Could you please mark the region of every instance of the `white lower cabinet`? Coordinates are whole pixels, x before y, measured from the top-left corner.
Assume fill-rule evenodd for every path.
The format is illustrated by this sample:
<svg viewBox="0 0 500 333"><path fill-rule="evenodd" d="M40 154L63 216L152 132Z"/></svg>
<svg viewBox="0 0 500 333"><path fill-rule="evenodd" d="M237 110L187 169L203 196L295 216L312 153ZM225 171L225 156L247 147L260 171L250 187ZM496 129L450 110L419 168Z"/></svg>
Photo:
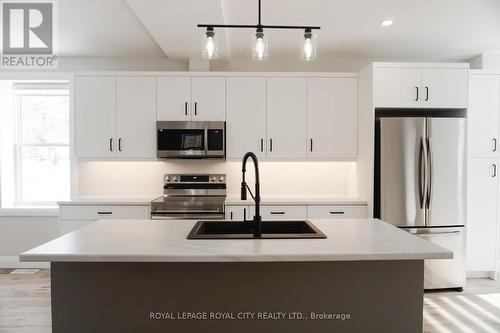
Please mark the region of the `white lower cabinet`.
<svg viewBox="0 0 500 333"><path fill-rule="evenodd" d="M291 219L307 219L307 206L261 206L261 215L263 220L270 220Z"/></svg>
<svg viewBox="0 0 500 333"><path fill-rule="evenodd" d="M242 205L238 205L234 206L226 206L225 209L225 218L226 220L237 221L242 221L246 219L250 219L254 216L252 215L251 217L250 210L250 206Z"/></svg>
<svg viewBox="0 0 500 333"><path fill-rule="evenodd" d="M350 218L366 218L367 208L363 205L317 205L312 206L312 205L308 207L307 216L311 219Z"/></svg>
<svg viewBox="0 0 500 333"><path fill-rule="evenodd" d="M61 205L59 209L60 213L60 235L65 234L85 226L100 219L150 219L149 205L135 205L131 206L123 205L74 205Z"/></svg>
<svg viewBox="0 0 500 333"><path fill-rule="evenodd" d="M348 218L367 218L367 206L363 204L351 204L345 205L331 204L329 205L261 205L261 216L263 220L278 220L289 219L293 220L304 219L325 219ZM254 204L249 205L226 205L226 209L225 220L241 221L245 218L250 221L255 214Z"/></svg>

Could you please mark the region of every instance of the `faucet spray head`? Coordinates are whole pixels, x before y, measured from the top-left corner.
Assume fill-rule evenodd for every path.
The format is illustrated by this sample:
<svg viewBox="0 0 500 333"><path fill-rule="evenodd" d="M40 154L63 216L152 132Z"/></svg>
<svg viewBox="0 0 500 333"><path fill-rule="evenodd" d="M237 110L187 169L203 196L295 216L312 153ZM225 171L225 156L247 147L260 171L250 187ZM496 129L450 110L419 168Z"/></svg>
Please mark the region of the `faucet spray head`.
<svg viewBox="0 0 500 333"><path fill-rule="evenodd" d="M241 182L241 200L247 200L247 190L246 186L247 188L246 182L242 181L244 182Z"/></svg>

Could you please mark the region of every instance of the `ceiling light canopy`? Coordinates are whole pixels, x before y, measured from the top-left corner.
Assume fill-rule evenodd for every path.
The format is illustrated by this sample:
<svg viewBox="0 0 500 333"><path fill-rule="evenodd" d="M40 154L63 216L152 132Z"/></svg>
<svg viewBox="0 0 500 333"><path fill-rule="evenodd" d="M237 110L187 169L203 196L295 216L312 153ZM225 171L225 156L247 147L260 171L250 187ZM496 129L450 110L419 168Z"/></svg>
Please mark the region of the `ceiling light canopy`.
<svg viewBox="0 0 500 333"><path fill-rule="evenodd" d="M303 40L301 44L300 55L301 60L308 61L315 60L317 55L316 35L311 31L320 29L320 26L292 26L270 25L263 25L261 22L261 0L258 0L258 24L254 25L233 25L211 24L198 24L198 27L206 28L202 49L202 57L206 59L217 59L217 46L214 28L238 28L255 29L256 32L252 40L252 58L255 60L266 60L268 57L268 50L269 48L268 41L264 34L264 29L287 29L304 30Z"/></svg>
<svg viewBox="0 0 500 333"><path fill-rule="evenodd" d="M389 19L383 21L382 20L381 25L385 27L390 26L393 24L393 21Z"/></svg>

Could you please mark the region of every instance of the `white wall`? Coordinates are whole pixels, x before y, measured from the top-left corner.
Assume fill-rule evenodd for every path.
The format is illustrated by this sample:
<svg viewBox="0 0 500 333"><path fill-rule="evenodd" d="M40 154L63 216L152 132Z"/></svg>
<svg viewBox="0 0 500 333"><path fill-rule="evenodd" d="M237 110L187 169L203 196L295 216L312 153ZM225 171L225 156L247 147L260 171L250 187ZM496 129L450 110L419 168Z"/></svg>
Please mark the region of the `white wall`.
<svg viewBox="0 0 500 333"><path fill-rule="evenodd" d="M58 237L59 233L59 224L57 216L6 216L2 215L0 218L0 268L5 267L46 267L47 264L18 263L18 258L19 254L32 248Z"/></svg>
<svg viewBox="0 0 500 333"><path fill-rule="evenodd" d="M83 195L154 196L161 194L162 190L163 175L167 173L227 173L228 196L234 197L239 195L241 178L241 162L210 161L208 160L180 161L121 162L111 161L80 161L78 167L78 194ZM357 198L356 167L356 162L260 162L261 193L263 197L290 196L331 196ZM253 178L253 165L247 164L248 181L250 185Z"/></svg>

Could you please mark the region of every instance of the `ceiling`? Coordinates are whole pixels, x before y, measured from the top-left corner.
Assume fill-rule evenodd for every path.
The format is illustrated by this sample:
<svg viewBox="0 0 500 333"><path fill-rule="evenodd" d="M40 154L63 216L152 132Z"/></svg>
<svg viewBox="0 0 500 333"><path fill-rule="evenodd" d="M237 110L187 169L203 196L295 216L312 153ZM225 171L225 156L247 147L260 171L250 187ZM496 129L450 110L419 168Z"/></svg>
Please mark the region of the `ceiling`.
<svg viewBox="0 0 500 333"><path fill-rule="evenodd" d="M324 59L331 58L417 59L426 60L467 60L481 53L500 51L500 0L307 0L262 0L263 13L262 18L264 24L302 25L319 25L323 28L318 33L318 56ZM166 56L173 60L185 60L190 57L200 57L203 30L195 26L199 23L238 24L255 24L257 15L257 0L67 0L59 2L59 50L62 55L95 56ZM244 29L215 30L219 43L219 61L251 59L251 39L253 31ZM302 31L265 30L270 44L269 57L280 58L298 57ZM379 22L390 17L395 23L389 27L382 27Z"/></svg>

